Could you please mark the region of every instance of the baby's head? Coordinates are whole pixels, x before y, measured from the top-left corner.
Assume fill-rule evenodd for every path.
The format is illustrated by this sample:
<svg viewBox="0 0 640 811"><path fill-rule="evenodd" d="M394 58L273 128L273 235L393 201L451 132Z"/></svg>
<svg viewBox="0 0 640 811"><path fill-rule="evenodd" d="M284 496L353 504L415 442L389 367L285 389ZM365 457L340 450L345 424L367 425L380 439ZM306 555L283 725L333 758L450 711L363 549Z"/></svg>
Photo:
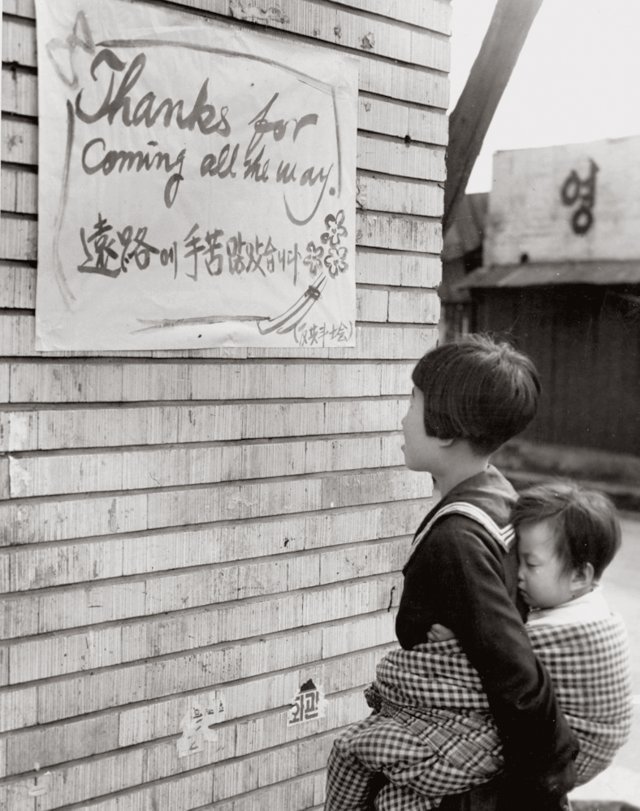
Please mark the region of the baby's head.
<svg viewBox="0 0 640 811"><path fill-rule="evenodd" d="M585 489L569 481L558 481L529 488L521 494L513 510L511 519L518 537L519 570L518 585L525 600L531 608L552 608L590 591L614 557L620 546L620 527L614 506L608 498L599 492Z"/></svg>
<svg viewBox="0 0 640 811"><path fill-rule="evenodd" d="M540 382L533 362L508 344L494 341L487 336L471 334L457 341L439 346L424 355L413 370L412 379L415 386L423 395L424 404L423 421L427 436L443 439L465 439L477 454L489 455L505 442L524 430L535 416L540 392Z"/></svg>

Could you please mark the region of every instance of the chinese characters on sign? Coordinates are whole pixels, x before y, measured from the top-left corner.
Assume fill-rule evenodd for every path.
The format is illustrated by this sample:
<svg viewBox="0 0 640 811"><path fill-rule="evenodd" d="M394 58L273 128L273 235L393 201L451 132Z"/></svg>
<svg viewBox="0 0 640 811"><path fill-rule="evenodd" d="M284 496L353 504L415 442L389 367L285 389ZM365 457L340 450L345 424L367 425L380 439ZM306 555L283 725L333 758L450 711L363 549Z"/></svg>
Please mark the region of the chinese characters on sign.
<svg viewBox="0 0 640 811"><path fill-rule="evenodd" d="M355 150L357 78L354 62L334 52L330 54L171 11L112 0L57 0L56 5L37 0L40 123L53 137L40 139L39 258L36 313L38 349L152 349L221 346L353 346L355 339Z"/></svg>

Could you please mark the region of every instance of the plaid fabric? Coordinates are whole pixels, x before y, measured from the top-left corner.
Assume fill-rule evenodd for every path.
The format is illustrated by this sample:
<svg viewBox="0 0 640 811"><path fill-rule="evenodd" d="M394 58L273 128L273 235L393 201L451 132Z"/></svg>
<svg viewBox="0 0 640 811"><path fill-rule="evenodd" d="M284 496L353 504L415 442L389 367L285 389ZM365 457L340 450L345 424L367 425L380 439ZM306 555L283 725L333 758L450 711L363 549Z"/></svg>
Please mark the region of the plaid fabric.
<svg viewBox="0 0 640 811"><path fill-rule="evenodd" d="M492 778L502 767L501 745L478 674L470 664L455 639L444 642L423 644L410 651L399 649L385 656L378 666L375 686L380 698L380 711L350 728L336 740L329 763L326 811L377 809L381 811L419 811L436 807L445 796L463 792ZM580 742L581 750L576 764L580 783L586 782L606 767L629 735L631 719L631 694L627 636L621 620L613 614L608 619L562 626L539 625L529 629L534 649L552 676L560 705ZM384 774L391 782L371 800L371 782L375 775Z"/></svg>
<svg viewBox="0 0 640 811"><path fill-rule="evenodd" d="M494 734L487 735L488 720L475 713L461 714L440 710L414 712L383 702L381 711L350 727L335 741L329 760L325 811L363 811L374 808L380 811L420 811L437 807L444 796L456 793L491 779L501 768L500 743ZM382 773L390 782L372 799L372 781Z"/></svg>

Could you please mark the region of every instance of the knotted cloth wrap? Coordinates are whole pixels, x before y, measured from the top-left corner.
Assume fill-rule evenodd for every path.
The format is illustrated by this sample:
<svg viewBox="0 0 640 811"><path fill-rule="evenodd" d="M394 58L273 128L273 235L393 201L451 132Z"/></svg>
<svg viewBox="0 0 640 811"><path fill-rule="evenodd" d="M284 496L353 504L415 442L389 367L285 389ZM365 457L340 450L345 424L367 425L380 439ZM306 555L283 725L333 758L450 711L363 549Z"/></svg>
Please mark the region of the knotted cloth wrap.
<svg viewBox="0 0 640 811"><path fill-rule="evenodd" d="M421 811L439 806L444 797L462 792L492 779L504 766L501 743L480 678L455 639L441 642L427 642L408 650L399 648L387 654L378 665L374 684L366 691L366 699L374 711L367 719L352 725L335 741L336 769L329 771L329 787L335 811L372 808L360 784L368 785L366 775L382 771L390 779L374 800L377 811ZM631 723L631 687L627 637L621 618L609 612L600 595L592 594L583 601L599 603L597 610L583 615L577 599L568 613L559 609L550 611L548 621L542 616L526 625L534 648L553 679L560 706L581 744L577 765L579 783L586 782L609 765L617 749L628 739ZM461 515L478 523L502 548L508 550L516 537L511 525L500 527L478 506L464 502L452 502L435 511L413 541L410 557L426 538L434 524L449 515ZM365 775L352 771L351 758L362 766Z"/></svg>
<svg viewBox="0 0 640 811"><path fill-rule="evenodd" d="M480 679L456 640L424 643L409 651L398 649L387 654L377 666L377 677L368 698L374 703L378 698L380 715L405 725L411 740L403 756L401 742L398 738L396 752L388 754L388 766L378 763L394 782L434 798L466 789L486 781L503 767L500 741ZM631 722L631 693L627 638L623 623L617 615L611 613L606 619L564 625L538 624L528 628L534 649L553 679L560 706L580 742L580 752L576 763L579 783L588 781L610 764L616 751L628 738ZM369 750L374 742L369 737L388 734L385 722L360 730L363 737L356 746ZM419 740L423 742L422 759L416 745Z"/></svg>

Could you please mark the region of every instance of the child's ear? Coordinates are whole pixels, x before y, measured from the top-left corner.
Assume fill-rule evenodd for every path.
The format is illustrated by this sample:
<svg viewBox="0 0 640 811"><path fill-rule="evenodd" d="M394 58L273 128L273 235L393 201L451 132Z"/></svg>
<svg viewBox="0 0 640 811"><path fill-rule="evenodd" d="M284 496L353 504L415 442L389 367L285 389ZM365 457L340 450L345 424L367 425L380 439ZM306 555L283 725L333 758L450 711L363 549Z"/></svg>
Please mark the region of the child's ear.
<svg viewBox="0 0 640 811"><path fill-rule="evenodd" d="M592 587L594 583L594 570L593 566L589 561L580 568L573 569L570 586L573 593L581 592Z"/></svg>
<svg viewBox="0 0 640 811"><path fill-rule="evenodd" d="M446 439L440 438L438 438L438 443L440 447L451 447L454 443L456 440L453 438Z"/></svg>

